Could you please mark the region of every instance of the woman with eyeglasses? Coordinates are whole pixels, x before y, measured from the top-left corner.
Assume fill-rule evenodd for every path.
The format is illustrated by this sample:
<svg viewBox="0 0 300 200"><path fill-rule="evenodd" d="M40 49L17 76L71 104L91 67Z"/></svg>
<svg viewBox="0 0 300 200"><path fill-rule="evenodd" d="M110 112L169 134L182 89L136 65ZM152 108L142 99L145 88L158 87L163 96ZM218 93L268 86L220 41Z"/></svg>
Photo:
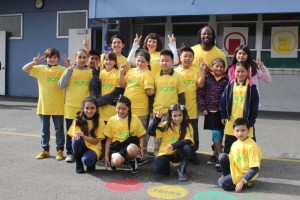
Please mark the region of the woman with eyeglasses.
<svg viewBox="0 0 300 200"><path fill-rule="evenodd" d="M148 129L148 135L153 136L157 139L161 138L161 143L158 154L151 166L152 172L156 174L161 174L170 175L174 169L177 169L179 181L186 181L187 179L186 171L187 165L191 155L191 148L194 144L193 135L193 129L190 123L187 111L184 105L176 104L169 106L168 110L168 114L167 121L160 124L161 119L163 114L162 111L158 112L155 117L153 121L150 125ZM177 168L173 166L180 166Z"/></svg>

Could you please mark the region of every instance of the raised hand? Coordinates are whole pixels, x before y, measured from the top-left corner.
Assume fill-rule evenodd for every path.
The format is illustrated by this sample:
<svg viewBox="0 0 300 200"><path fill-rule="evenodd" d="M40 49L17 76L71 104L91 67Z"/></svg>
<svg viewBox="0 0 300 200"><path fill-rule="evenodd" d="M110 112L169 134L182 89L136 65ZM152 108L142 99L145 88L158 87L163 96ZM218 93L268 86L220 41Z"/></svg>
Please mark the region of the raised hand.
<svg viewBox="0 0 300 200"><path fill-rule="evenodd" d="M37 56L33 58L34 64L38 64L43 58L43 57L42 55L41 57L39 52Z"/></svg>
<svg viewBox="0 0 300 200"><path fill-rule="evenodd" d="M142 37L142 35L138 36L138 35L137 33L134 39L134 43L138 45L139 45Z"/></svg>
<svg viewBox="0 0 300 200"><path fill-rule="evenodd" d="M204 59L200 58L200 69L201 71L205 71L205 74L208 70L208 68L206 64L203 60Z"/></svg>
<svg viewBox="0 0 300 200"><path fill-rule="evenodd" d="M86 35L87 36L84 36L83 45L87 51L88 49L89 51L90 45L90 37Z"/></svg>
<svg viewBox="0 0 300 200"><path fill-rule="evenodd" d="M264 64L260 59L256 58L255 62L260 70L262 68L264 67Z"/></svg>
<svg viewBox="0 0 300 200"><path fill-rule="evenodd" d="M170 35L172 36L168 35L170 45L172 43L176 43L176 37L175 39L174 34Z"/></svg>

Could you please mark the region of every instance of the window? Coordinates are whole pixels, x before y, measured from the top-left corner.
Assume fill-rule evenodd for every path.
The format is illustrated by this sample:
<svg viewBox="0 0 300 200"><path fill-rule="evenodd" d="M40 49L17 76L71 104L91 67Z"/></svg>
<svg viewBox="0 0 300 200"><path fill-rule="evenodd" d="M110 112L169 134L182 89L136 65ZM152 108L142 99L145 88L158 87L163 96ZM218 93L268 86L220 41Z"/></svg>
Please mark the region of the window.
<svg viewBox="0 0 300 200"><path fill-rule="evenodd" d="M191 47L197 44L198 40L198 32L200 29L201 28L207 24L175 24L177 25L173 25L173 31L174 35L176 38L177 48L179 48L183 45Z"/></svg>
<svg viewBox="0 0 300 200"><path fill-rule="evenodd" d="M87 27L87 12L86 10L83 10L79 11L67 11L57 12L57 37L60 38L67 38L69 34L69 29L86 29Z"/></svg>
<svg viewBox="0 0 300 200"><path fill-rule="evenodd" d="M12 14L10 15L0 15L0 30L2 31L6 31L9 38L12 39L22 39L23 33L22 27L23 21L23 15L21 14Z"/></svg>

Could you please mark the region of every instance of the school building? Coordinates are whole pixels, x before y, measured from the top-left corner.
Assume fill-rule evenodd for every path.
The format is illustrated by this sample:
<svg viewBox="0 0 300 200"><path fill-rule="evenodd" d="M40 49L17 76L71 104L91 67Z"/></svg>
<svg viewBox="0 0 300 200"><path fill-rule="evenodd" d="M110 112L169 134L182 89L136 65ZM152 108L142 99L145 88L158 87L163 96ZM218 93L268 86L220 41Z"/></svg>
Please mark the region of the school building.
<svg viewBox="0 0 300 200"><path fill-rule="evenodd" d="M0 0L0 60L1 64L0 77L0 95L19 97L38 97L37 81L21 70L22 66L39 53L43 54L46 48L51 47L57 48L62 56L66 53L72 60L76 50L83 46L82 41L85 35L91 36L91 47L103 51L109 50L107 42L112 34L121 34L126 40L124 55L127 56L136 33L145 36L152 31L159 34L166 47L168 43L168 35L173 33L177 39L177 48L184 44L189 47L196 44L198 30L204 25L209 25L216 30L216 45L225 52L230 62L233 49L240 44L246 44L250 47L254 57L260 58L272 73L272 84L259 83L261 102L260 110L271 111L300 112L300 45L299 40L300 14L299 0L268 0L264 1L258 0L212 0L208 1L202 0L145 0L141 1L135 0L14 0L7 1ZM64 65L61 58L59 64Z"/></svg>

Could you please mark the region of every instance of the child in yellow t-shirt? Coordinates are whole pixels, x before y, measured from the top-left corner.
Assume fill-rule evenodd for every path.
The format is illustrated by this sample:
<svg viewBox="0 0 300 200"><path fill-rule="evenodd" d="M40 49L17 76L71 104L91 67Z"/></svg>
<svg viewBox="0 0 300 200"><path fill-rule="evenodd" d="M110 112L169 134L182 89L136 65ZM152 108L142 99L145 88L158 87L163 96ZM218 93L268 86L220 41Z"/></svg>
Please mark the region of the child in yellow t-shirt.
<svg viewBox="0 0 300 200"><path fill-rule="evenodd" d="M191 155L191 146L194 145L193 134L193 129L189 121L187 111L184 105L177 104L171 105L168 109L168 117L167 121L159 125L162 115L162 111L158 112L155 117L148 130L148 135L153 136L157 138L162 138L161 143L158 154L151 166L152 173L170 175L171 171L171 162L176 163L180 162L178 170L178 180L183 181L187 180L186 171L187 165Z"/></svg>
<svg viewBox="0 0 300 200"><path fill-rule="evenodd" d="M109 52L104 55L104 64L103 68L100 72L100 79L102 83L101 92L102 96L110 94L116 90L116 88L120 88L119 80L120 78L119 71L117 65L117 58L116 54L112 52ZM111 104L113 103L111 100L110 104L102 105L99 109L101 117L105 122L106 123L110 117L114 116L116 114L116 110L114 105Z"/></svg>
<svg viewBox="0 0 300 200"><path fill-rule="evenodd" d="M253 139L249 135L250 129L250 125L245 118L238 118L234 121L233 126L234 134L237 139L237 141L232 144L229 155L225 153L221 153L219 156L219 160L221 167L223 175L218 181L219 186L226 190L235 190L235 192L239 192L245 187L252 187L252 181L254 181L258 175L258 173L260 166L262 155L261 149Z"/></svg>
<svg viewBox="0 0 300 200"><path fill-rule="evenodd" d="M104 121L100 120L100 116L98 111L97 100L92 97L86 97L83 101L81 110L77 113L76 117L68 131L68 135L72 138L72 144L73 154L76 161L76 173L84 173L84 164L87 168L87 171L95 171L95 165L101 153L101 149L100 140L105 138L103 131L105 127Z"/></svg>
<svg viewBox="0 0 300 200"><path fill-rule="evenodd" d="M258 111L259 99L258 93L256 85L251 84L248 79L248 72L249 66L246 62L240 61L235 66L235 80L231 81L225 88L221 98L220 107L221 120L225 127L224 131L225 137L224 152L228 154L230 150L232 143L236 141L236 137L234 136L234 132L232 126L235 119L240 118L245 118L249 122L251 127L249 135L255 140L254 124L255 124Z"/></svg>
<svg viewBox="0 0 300 200"><path fill-rule="evenodd" d="M121 67L120 74L120 83L125 89L124 95L129 98L132 103L132 113L138 116L146 130L148 122L149 116L149 96L152 96L154 93L154 79L152 74L150 70L150 54L143 50L139 50L136 55L136 67L129 70L125 77ZM147 148L148 140L146 134L144 137L144 147L143 151L145 156L147 153ZM138 164L140 165L149 161L144 157L143 161L138 157Z"/></svg>
<svg viewBox="0 0 300 200"><path fill-rule="evenodd" d="M67 68L59 81L59 88L65 88L65 102L64 107L65 111L64 116L66 122L66 126L67 132L76 116L76 113L80 110L83 99L90 96L89 86L92 78L92 70L86 65L88 60L87 56L88 54L86 50L81 49L76 52L75 57L75 64L71 66L70 60L67 65L71 67ZM67 162L73 162L74 160L72 153L71 137L67 134L66 140L66 144L67 156L65 160Z"/></svg>
<svg viewBox="0 0 300 200"><path fill-rule="evenodd" d="M44 149L35 158L40 159L46 158L51 156L49 152L50 148L49 144L50 138L50 118L52 117L56 133L56 148L57 152L56 159L61 161L63 158L64 143L65 141L63 125L64 105L64 91L58 87L58 81L60 77L64 72L65 68L57 64L60 58L60 55L58 50L54 48L47 48L42 58L38 53L37 57L34 57L32 62L30 62L23 66L22 70L25 72L29 72L29 75L37 79L38 82L39 94L37 110L37 114L39 115L41 123L41 147ZM42 59L46 59L47 65L37 65Z"/></svg>
<svg viewBox="0 0 300 200"><path fill-rule="evenodd" d="M184 47L180 49L180 62L181 64L174 70L177 72L181 75L184 83L185 90L184 94L185 100L185 104L189 117L189 119L194 131L194 140L195 144L192 148L192 153L190 161L195 164L199 164L199 161L197 157L196 151L197 151L199 147L199 143L198 120L198 116L197 93L197 89L199 84L198 83L200 75L199 73L199 69L192 67L192 63L194 59L194 54L193 50L189 47Z"/></svg>
<svg viewBox="0 0 300 200"><path fill-rule="evenodd" d="M174 56L172 52L168 50L162 50L160 54L160 62L161 70L159 74L154 77L155 87L155 93L153 107L153 113L157 113L162 111L163 115L162 120L165 120L169 105L170 106L179 103L183 105L185 104L184 92L185 90L183 80L180 74L173 70L173 62ZM159 140L154 140L154 154L156 155L158 150L159 144ZM155 114L151 116L153 117Z"/></svg>
<svg viewBox="0 0 300 200"><path fill-rule="evenodd" d="M136 158L139 150L139 146L143 150L143 137L146 132L141 122L137 116L132 114L131 109L131 101L126 97L120 95L116 100L116 110L117 114L109 119L106 125L104 133L106 137L105 150L105 165L106 169L110 164L111 169L114 170L119 167L127 160L128 160L131 166L131 173L138 173L138 166ZM141 155L143 158L143 151L141 151Z"/></svg>

